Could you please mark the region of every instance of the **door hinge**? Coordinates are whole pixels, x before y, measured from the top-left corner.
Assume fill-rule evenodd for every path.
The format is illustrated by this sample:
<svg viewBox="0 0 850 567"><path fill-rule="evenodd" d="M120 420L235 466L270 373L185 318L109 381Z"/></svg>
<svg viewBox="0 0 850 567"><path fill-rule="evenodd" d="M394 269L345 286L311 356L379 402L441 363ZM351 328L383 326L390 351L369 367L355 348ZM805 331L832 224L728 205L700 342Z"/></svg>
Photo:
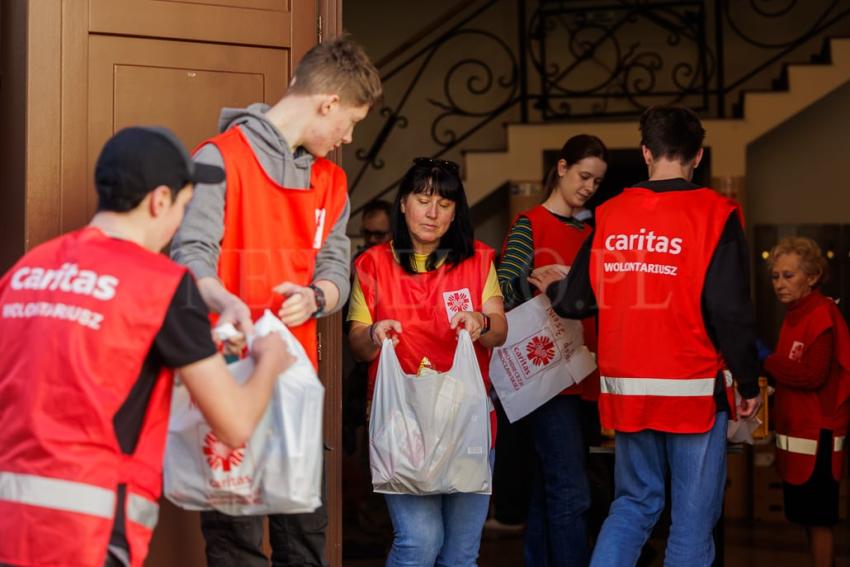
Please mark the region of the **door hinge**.
<svg viewBox="0 0 850 567"><path fill-rule="evenodd" d="M318 16L317 25L317 41L318 43L322 43L323 39L323 19L321 15Z"/></svg>
<svg viewBox="0 0 850 567"><path fill-rule="evenodd" d="M321 332L317 332L317 357L318 361L322 361L322 334Z"/></svg>

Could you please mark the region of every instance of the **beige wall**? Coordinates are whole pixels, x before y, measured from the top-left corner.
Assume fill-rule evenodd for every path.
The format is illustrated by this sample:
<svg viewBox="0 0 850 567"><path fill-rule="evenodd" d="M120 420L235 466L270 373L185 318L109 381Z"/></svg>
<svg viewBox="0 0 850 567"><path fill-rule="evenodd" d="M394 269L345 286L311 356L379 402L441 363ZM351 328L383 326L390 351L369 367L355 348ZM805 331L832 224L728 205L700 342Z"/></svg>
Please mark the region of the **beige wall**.
<svg viewBox="0 0 850 567"><path fill-rule="evenodd" d="M431 156L443 148L432 139L431 124L446 111L430 101L447 102L444 80L451 68L465 59L486 60L496 75L494 79L510 75L510 60L498 51L493 41L476 35L461 35L437 50L416 87L410 94L401 114L410 121L407 127L397 127L390 135L379 157L386 164L379 170L369 169L352 196L353 210L362 205L378 192L396 182L402 176L414 156ZM345 4L345 27L373 59L377 62L435 21L458 21L482 3L461 2L457 0L436 0L428 2L399 2L384 0L356 0ZM495 85L479 95L468 87L483 88L484 82L472 80L476 76L483 80L487 73L479 64L467 63L455 73L449 89L454 100L466 110L484 112L497 107L508 98L510 88ZM504 113L479 130L456 149L441 156L459 162L463 168L465 161L460 149L502 150L506 140L504 123L518 120L518 108ZM387 120L377 108L355 130L353 143L343 148L343 165L352 184L363 164L357 157L358 150L366 152ZM513 4L507 3L507 9L492 8L475 20L476 28L488 31L510 43L514 41L517 33ZM399 103L424 59L420 58L398 75L384 82L385 103L394 109ZM451 129L459 135L479 122L480 118L454 116L440 122L436 135L447 140ZM447 29L442 28L426 37L404 56L410 56ZM349 234L357 234L360 222L359 216L354 216L349 226ZM398 61L381 69L382 74L391 70ZM392 191L383 198L390 200L395 196Z"/></svg>
<svg viewBox="0 0 850 567"><path fill-rule="evenodd" d="M848 176L850 149L850 82L846 84L750 144L747 153L747 192L748 218L750 224L813 223L850 223L850 182Z"/></svg>

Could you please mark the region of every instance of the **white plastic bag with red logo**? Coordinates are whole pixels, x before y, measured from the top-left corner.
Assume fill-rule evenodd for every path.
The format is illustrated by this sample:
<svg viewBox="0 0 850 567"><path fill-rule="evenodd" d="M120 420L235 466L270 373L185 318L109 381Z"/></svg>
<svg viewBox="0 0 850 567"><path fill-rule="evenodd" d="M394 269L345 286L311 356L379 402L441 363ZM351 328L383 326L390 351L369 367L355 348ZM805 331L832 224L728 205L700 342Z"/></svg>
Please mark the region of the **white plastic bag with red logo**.
<svg viewBox="0 0 850 567"><path fill-rule="evenodd" d="M595 370L596 364L593 356L584 344L581 321L564 319L555 313L548 298L543 294L507 312L508 335L504 346L493 350L490 365L490 379L508 418L512 423L527 415L573 384L578 383Z"/></svg>
<svg viewBox="0 0 850 567"><path fill-rule="evenodd" d="M469 334L464 330L459 334L452 368L446 372L433 372L416 375L405 374L400 365L391 340L384 340L381 351L369 426L370 444L370 465L374 490L379 493L424 495L462 492L490 494L492 485L489 455L491 437L489 412L491 407Z"/></svg>
<svg viewBox="0 0 850 567"><path fill-rule="evenodd" d="M232 515L256 515L311 512L320 506L323 463L322 424L324 389L305 350L287 328L267 310L255 325L256 335L262 336L271 332L279 332L296 360L277 380L269 406L248 442L243 447L233 450L217 440L198 409L192 402L185 386L175 381L164 466L164 492L167 498L180 507L191 510L215 510ZM253 361L250 357L228 365L230 372L239 383L246 381L253 370Z"/></svg>

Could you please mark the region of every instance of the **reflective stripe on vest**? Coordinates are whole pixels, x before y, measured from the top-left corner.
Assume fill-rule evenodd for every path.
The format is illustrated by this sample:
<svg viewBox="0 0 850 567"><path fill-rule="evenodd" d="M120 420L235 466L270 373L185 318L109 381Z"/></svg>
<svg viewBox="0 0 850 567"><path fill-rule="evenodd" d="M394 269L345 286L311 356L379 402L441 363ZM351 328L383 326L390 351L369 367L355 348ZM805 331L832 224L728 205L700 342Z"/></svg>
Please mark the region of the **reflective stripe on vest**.
<svg viewBox="0 0 850 567"><path fill-rule="evenodd" d="M159 508L158 504L138 495L130 493L127 500L126 511L128 520L132 521L149 529L153 530L157 524Z"/></svg>
<svg viewBox="0 0 850 567"><path fill-rule="evenodd" d="M690 397L713 396L716 378L683 379L651 378L632 378L601 376L601 393L628 396L655 396L678 397Z"/></svg>
<svg viewBox="0 0 850 567"><path fill-rule="evenodd" d="M4 500L29 505L84 514L110 519L114 517L116 496L114 491L93 485L67 480L6 472L0 472L0 500ZM158 520L158 504L138 495L130 493L127 499L126 511L127 519L153 530Z"/></svg>
<svg viewBox="0 0 850 567"><path fill-rule="evenodd" d="M813 456L817 454L817 440L808 439L790 436L782 434L776 434L776 446L780 449L790 453L795 453ZM833 452L839 452L843 450L846 438L843 436L833 438Z"/></svg>
<svg viewBox="0 0 850 567"><path fill-rule="evenodd" d="M0 472L0 499L30 505L91 515L109 519L113 518L115 510L115 491L87 484L66 480L5 472Z"/></svg>

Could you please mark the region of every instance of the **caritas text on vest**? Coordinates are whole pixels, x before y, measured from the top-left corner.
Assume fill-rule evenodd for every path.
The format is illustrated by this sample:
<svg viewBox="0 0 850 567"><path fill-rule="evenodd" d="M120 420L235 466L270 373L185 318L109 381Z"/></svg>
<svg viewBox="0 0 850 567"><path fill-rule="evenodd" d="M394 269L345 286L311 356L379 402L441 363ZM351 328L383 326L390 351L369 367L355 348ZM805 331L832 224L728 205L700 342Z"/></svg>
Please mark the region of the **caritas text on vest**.
<svg viewBox="0 0 850 567"><path fill-rule="evenodd" d="M102 275L90 270L80 270L76 264L70 263L64 263L59 269L26 266L18 268L12 276L10 284L12 289L17 290L25 289L32 290L60 290L64 292L90 296L101 301L108 301L114 297L119 280L113 275Z"/></svg>
<svg viewBox="0 0 850 567"><path fill-rule="evenodd" d="M617 251L644 251L679 255L682 251L683 238L679 237L670 237L661 235L657 235L651 229L648 233L645 228L641 228L637 234L613 234L606 237L604 242L606 250Z"/></svg>

